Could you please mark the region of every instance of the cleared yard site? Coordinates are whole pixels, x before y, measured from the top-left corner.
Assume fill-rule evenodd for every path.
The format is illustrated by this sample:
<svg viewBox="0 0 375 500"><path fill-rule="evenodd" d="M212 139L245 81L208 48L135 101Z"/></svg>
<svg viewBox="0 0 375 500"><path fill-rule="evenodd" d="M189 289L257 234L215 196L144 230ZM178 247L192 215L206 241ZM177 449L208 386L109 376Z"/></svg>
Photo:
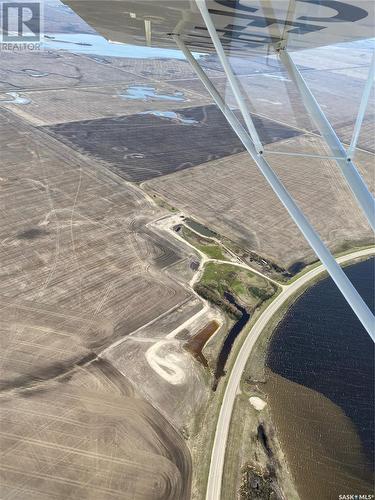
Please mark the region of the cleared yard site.
<svg viewBox="0 0 375 500"><path fill-rule="evenodd" d="M221 234L238 243L246 249L252 250L286 268L311 261L314 255L248 154L245 152L149 181L145 185L164 197L171 204ZM336 164L330 160L320 160L309 158L295 158L276 155L272 155L271 164L322 237L332 249L338 251L357 243L362 244L371 242L372 235L367 222L355 202ZM319 137L301 135L270 145L269 149L295 150L302 147L304 151L324 155L328 154ZM358 152L357 161L368 184L373 184L373 166L374 156L370 153Z"/></svg>
<svg viewBox="0 0 375 500"><path fill-rule="evenodd" d="M124 498L147 499L170 498L189 498L190 460L186 445L158 412L135 393L124 377L95 361L102 349L170 310L189 300L190 294L159 269L181 259L172 247L165 246L162 238L143 229L146 222L163 214L137 189L80 157L69 149L3 110L0 114L2 215L0 246L2 267L0 291L2 300L1 333L1 466L4 494L20 499L29 498Z"/></svg>

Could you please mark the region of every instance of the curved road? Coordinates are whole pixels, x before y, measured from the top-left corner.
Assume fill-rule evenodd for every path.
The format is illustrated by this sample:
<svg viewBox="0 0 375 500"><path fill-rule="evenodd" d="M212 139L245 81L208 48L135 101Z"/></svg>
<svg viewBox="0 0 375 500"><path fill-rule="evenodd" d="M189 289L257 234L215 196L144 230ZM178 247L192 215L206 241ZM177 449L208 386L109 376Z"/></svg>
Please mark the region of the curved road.
<svg viewBox="0 0 375 500"><path fill-rule="evenodd" d="M220 500L222 479L226 447L233 407L244 368L256 341L262 332L268 322L285 301L295 293L310 280L320 274L325 270L324 266L320 265L305 274L289 285L284 287L281 292L262 314L253 326L247 336L242 346L228 379L218 419L212 452L206 495L206 500ZM375 248L370 248L360 251L355 252L335 259L341 264L359 257L375 254Z"/></svg>

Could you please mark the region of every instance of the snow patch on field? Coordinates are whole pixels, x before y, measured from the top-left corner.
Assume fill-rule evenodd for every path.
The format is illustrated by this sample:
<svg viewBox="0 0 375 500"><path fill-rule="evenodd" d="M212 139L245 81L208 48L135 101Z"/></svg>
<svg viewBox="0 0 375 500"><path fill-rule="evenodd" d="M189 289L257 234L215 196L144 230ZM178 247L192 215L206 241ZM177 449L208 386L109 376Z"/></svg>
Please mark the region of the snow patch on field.
<svg viewBox="0 0 375 500"><path fill-rule="evenodd" d="M251 404L256 410L260 411L264 409L264 408L267 404L265 401L260 398L256 396L253 396L249 398L250 405Z"/></svg>

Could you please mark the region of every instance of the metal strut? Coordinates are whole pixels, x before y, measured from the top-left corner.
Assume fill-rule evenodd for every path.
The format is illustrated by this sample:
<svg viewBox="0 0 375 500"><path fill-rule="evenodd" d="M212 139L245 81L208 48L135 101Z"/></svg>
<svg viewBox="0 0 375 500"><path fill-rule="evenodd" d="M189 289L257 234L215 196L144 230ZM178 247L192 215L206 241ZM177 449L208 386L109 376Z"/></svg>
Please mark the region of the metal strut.
<svg viewBox="0 0 375 500"><path fill-rule="evenodd" d="M263 156L259 155L249 134L223 99L213 84L193 56L188 48L178 35L173 35L174 40L217 105L257 165L259 169L304 236L309 244L323 264L353 310L371 337L375 342L375 319L372 313L337 262L304 215L282 183Z"/></svg>
<svg viewBox="0 0 375 500"><path fill-rule="evenodd" d="M373 53L367 80L364 88L360 105L350 145L347 151L347 158L353 159L355 152L359 135L366 110L370 95L374 79L375 73L375 49Z"/></svg>
<svg viewBox="0 0 375 500"><path fill-rule="evenodd" d="M258 154L262 154L263 150L263 146L261 142L252 119L242 96L240 87L236 77L231 67L222 45L219 37L206 5L205 0L195 0L198 8L199 9L215 48L220 61L223 67L233 94L240 110L250 135Z"/></svg>
<svg viewBox="0 0 375 500"><path fill-rule="evenodd" d="M306 109L318 128L333 156L338 157L336 160L346 181L367 218L370 225L375 233L375 203L374 198L368 189L351 158L347 156L347 152L335 132L315 98L311 92L301 74L287 51L283 48L278 50L279 57L291 77L299 90Z"/></svg>

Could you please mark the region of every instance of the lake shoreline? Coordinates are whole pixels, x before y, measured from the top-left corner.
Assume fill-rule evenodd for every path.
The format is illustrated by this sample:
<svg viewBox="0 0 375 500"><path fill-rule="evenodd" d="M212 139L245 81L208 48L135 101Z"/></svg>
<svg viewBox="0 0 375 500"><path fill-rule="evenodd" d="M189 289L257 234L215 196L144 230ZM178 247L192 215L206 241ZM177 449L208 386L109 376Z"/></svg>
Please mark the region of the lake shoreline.
<svg viewBox="0 0 375 500"><path fill-rule="evenodd" d="M372 493L372 480L364 450L363 435L355 424L347 415L343 408L319 391L283 377L278 373L274 373L268 365L274 335L280 334L279 346L282 350L275 355L277 359L283 351L290 349L290 345L286 344L288 327L284 328L285 332L277 331L283 328L283 322L288 314L292 314L304 294L314 295L314 286L328 283L323 273L311 281L284 305L260 337L252 353L253 364L249 359L247 374L248 380L261 386L261 390L270 407L267 416L270 426L274 429L276 438L285 456L286 464L292 475L301 500L308 500L312 495L324 499L336 498L343 489L360 494ZM325 464L314 471L313 462L309 464L309 456L304 454L306 449ZM367 258L346 263L352 269L362 262L371 260ZM299 371L303 371L304 364L298 365L299 360L291 357L288 362L302 367ZM336 478L329 487L320 483L329 482L332 477ZM333 459L338 457L340 465L331 465ZM313 422L306 427L303 421ZM348 400L354 395L348 391ZM301 439L305 446L300 447ZM308 358L312 353L307 350ZM320 489L315 484L322 484ZM355 373L352 381L355 383ZM344 439L346 444L342 444Z"/></svg>

